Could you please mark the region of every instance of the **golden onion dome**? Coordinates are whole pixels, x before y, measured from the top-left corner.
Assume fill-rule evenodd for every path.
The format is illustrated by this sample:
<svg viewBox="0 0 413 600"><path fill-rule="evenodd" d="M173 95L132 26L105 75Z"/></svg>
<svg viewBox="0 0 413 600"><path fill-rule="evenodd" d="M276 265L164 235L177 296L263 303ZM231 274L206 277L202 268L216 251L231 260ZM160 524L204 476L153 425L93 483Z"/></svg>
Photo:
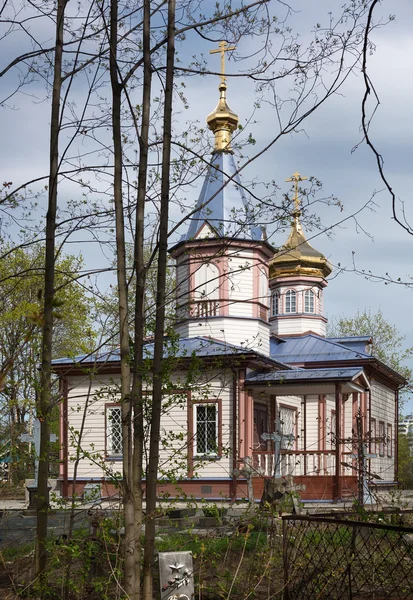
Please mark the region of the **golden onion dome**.
<svg viewBox="0 0 413 600"><path fill-rule="evenodd" d="M210 130L214 132L215 136L214 151L232 151L231 144L231 135L233 131L237 129L239 120L238 116L228 106L226 99L226 93L227 87L224 81L221 81L219 87L220 97L216 108L207 118L207 124Z"/></svg>
<svg viewBox="0 0 413 600"><path fill-rule="evenodd" d="M299 218L300 214L297 210L294 214L294 220L292 225L290 234L286 242L277 252L269 264L269 273L270 279L295 276L306 276L326 278L332 271L332 266L324 255L313 248L307 240L303 232Z"/></svg>

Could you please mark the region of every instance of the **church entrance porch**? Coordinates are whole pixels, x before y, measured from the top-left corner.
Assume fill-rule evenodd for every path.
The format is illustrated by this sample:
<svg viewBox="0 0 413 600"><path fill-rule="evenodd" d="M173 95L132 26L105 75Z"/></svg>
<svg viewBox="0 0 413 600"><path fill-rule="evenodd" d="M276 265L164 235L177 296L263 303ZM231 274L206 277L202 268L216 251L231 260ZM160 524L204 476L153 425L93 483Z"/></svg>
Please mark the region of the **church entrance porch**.
<svg viewBox="0 0 413 600"><path fill-rule="evenodd" d="M366 411L369 383L361 368L328 369L329 382L323 369L300 369L251 377L245 384L248 388L248 396L253 398L253 442L251 450L253 472L252 477L255 498L260 497L266 478L294 478L294 484L306 486L300 496L305 500L339 500L357 494L357 462L355 456L356 449L353 437L355 429L355 419L359 411L363 410L364 431L369 431L368 418Z"/></svg>

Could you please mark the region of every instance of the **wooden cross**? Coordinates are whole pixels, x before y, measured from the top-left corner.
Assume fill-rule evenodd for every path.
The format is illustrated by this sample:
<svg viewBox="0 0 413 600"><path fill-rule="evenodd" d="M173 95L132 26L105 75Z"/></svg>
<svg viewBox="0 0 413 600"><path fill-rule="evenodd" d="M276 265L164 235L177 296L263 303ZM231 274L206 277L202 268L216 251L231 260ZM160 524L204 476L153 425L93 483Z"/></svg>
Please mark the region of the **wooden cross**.
<svg viewBox="0 0 413 600"><path fill-rule="evenodd" d="M274 441L274 479L281 478L281 445L284 440L291 442L295 440L295 436L292 434L283 434L283 421L278 417L275 422L275 432L271 433L262 433L261 438L265 441L269 440Z"/></svg>
<svg viewBox="0 0 413 600"><path fill-rule="evenodd" d="M228 52L236 49L236 46L229 46L226 41L222 41L218 43L219 48L217 49L210 50L210 54L220 53L221 55L221 72L220 77L222 82L225 83L226 79L225 74L225 52Z"/></svg>
<svg viewBox="0 0 413 600"><path fill-rule="evenodd" d="M297 213L299 212L299 208L300 202L298 191L298 184L301 180L302 181L309 179L307 177L303 177L297 172L295 172L292 176L291 178L286 179L286 182L294 182L295 186L294 196L295 212Z"/></svg>
<svg viewBox="0 0 413 600"><path fill-rule="evenodd" d="M39 459L40 451L40 431L41 425L39 419L34 419L33 432L31 435L26 433L19 436L20 441L34 443L35 453L35 485L37 488L38 482ZM50 434L50 442L54 442L58 439L55 434Z"/></svg>

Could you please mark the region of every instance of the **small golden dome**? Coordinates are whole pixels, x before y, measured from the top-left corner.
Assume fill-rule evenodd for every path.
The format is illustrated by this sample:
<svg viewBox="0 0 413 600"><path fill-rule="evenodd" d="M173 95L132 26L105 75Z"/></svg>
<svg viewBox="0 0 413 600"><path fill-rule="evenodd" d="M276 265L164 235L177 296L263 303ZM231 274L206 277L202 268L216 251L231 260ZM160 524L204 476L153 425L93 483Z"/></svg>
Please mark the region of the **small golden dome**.
<svg viewBox="0 0 413 600"><path fill-rule="evenodd" d="M215 138L214 151L227 151L232 152L231 143L231 135L233 131L237 129L239 118L229 107L226 100L226 93L227 87L224 81L221 81L219 86L220 98L216 108L207 118L207 126L215 133Z"/></svg>
<svg viewBox="0 0 413 600"><path fill-rule="evenodd" d="M312 247L305 237L299 218L300 213L296 211L290 234L286 242L279 250L269 264L269 273L270 279L295 276L327 277L332 271L332 266L324 255Z"/></svg>

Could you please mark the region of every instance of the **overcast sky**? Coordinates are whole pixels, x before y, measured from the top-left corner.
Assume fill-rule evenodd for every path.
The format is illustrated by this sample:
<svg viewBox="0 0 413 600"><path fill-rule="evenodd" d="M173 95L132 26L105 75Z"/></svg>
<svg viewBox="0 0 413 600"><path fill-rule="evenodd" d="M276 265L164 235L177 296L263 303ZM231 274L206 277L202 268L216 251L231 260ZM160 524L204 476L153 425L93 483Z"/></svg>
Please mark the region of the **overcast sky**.
<svg viewBox="0 0 413 600"><path fill-rule="evenodd" d="M285 180L298 170L303 176L315 176L324 183L322 196L335 195L343 205L342 213L337 207L317 204L314 208L326 228L357 212L374 194L374 205L357 215L358 225L352 219L339 227L335 227L331 236L322 234L312 240L312 245L326 254L336 269L325 295L325 308L328 317L353 315L359 310L370 309L373 313L380 309L388 321L395 324L406 336L406 345L413 346L413 321L411 314L413 299L413 285L385 284L379 279L389 273L393 279L412 282L413 268L413 238L393 221L391 211L391 199L380 179L373 154L364 144L352 153L354 147L360 140L361 103L364 90L362 77L360 73L350 76L340 93L330 99L302 125L301 131L285 137L242 174L245 181L255 178L265 180L274 179L284 193L290 189ZM411 165L413 157L413 117L412 112L413 72L413 4L408 0L384 0L375 16L395 15L395 20L371 34L376 47L368 62L368 72L381 101L371 126L371 138L383 156L386 175L409 220L413 224ZM0 110L0 126L3 133L0 151L2 181L22 182L47 171L49 103L37 101L32 88L31 95L21 95ZM212 76L187 78L185 91L190 107L184 118L197 119L202 123L216 105L218 80ZM328 10L339 13L343 0L292 0L291 4L295 9L291 24L300 31L304 42L316 23L326 24ZM254 100L254 84L248 79L228 78L228 104L240 116L241 124L250 117ZM264 104L253 116L257 123L251 129L257 141L254 151L259 151L273 138L276 127L274 110ZM188 51L204 51L210 70L218 70L217 57L207 54L212 45L206 43ZM15 53L16 38L3 45L3 57ZM229 73L239 74L243 64L230 59L228 66ZM370 271L379 278L373 281L353 271L354 261L359 271ZM272 0L271 7L282 17L283 5ZM285 241L286 234L278 234L272 242L278 246ZM240 54L247 54L248 47L239 47ZM92 251L87 258L97 260ZM413 401L406 408L413 412ZM341 273L337 265L347 270ZM60 194L66 195L64 185ZM193 193L196 202L197 192L194 188Z"/></svg>

